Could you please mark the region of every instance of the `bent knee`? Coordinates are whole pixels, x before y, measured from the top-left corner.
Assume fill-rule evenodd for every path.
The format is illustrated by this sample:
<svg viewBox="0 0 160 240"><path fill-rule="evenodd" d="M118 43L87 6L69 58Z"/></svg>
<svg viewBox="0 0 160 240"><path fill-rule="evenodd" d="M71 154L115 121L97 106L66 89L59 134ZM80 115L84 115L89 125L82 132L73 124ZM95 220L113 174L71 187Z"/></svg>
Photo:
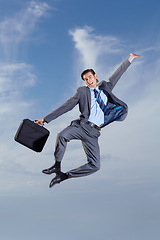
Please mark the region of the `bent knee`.
<svg viewBox="0 0 160 240"><path fill-rule="evenodd" d="M92 164L92 168L95 173L97 171L100 170L100 164Z"/></svg>
<svg viewBox="0 0 160 240"><path fill-rule="evenodd" d="M68 140L66 135L63 131L57 134L57 139L61 140L59 141L64 141L68 142L70 140Z"/></svg>
<svg viewBox="0 0 160 240"><path fill-rule="evenodd" d="M99 171L100 170L100 166L99 164L96 168L97 170L95 171Z"/></svg>

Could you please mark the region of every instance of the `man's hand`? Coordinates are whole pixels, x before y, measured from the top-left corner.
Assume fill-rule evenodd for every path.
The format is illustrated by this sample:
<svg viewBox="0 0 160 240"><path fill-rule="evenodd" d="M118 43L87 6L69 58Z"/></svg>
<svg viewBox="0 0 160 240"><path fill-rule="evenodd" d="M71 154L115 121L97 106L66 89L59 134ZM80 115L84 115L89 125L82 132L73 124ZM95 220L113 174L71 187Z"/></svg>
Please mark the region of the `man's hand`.
<svg viewBox="0 0 160 240"><path fill-rule="evenodd" d="M44 118L40 118L42 119L37 119L35 122L35 123L40 124L42 125L46 122Z"/></svg>
<svg viewBox="0 0 160 240"><path fill-rule="evenodd" d="M130 57L128 59L131 63L134 59L135 58L139 57L141 56L133 53L130 53Z"/></svg>

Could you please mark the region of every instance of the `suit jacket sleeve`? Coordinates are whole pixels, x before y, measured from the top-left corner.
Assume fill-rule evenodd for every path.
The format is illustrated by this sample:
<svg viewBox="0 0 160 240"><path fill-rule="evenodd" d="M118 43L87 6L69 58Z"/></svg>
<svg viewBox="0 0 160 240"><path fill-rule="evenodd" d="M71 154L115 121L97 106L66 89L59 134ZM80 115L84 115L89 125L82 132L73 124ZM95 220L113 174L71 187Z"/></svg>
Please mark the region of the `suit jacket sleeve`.
<svg viewBox="0 0 160 240"><path fill-rule="evenodd" d="M51 113L44 117L45 121L48 123L53 120L57 118L63 114L71 110L78 104L79 100L79 90L78 88L76 94L67 101L65 103L55 110L51 112Z"/></svg>
<svg viewBox="0 0 160 240"><path fill-rule="evenodd" d="M109 79L108 83L109 83L111 90L113 89L118 81L122 75L127 69L131 64L128 60L129 59L125 60L113 74Z"/></svg>

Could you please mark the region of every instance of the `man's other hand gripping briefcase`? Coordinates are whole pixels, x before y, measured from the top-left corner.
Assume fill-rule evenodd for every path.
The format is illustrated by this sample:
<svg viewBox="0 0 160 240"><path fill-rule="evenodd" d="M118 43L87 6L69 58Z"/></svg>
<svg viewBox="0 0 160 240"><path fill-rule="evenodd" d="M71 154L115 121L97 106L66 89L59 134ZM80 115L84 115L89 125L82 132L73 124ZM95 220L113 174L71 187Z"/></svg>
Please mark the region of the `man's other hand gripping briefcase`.
<svg viewBox="0 0 160 240"><path fill-rule="evenodd" d="M41 152L45 144L50 133L46 128L35 123L35 122L28 119L24 119L20 125L14 138L14 140L27 147L37 152Z"/></svg>

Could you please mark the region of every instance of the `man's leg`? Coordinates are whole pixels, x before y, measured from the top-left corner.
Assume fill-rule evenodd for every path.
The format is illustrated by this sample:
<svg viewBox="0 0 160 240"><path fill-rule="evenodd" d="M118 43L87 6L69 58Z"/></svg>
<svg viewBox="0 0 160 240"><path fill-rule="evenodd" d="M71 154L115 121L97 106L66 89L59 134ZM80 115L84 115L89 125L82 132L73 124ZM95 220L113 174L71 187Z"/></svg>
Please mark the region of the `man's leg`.
<svg viewBox="0 0 160 240"><path fill-rule="evenodd" d="M68 142L73 139L77 139L81 140L86 154L87 156L87 163L83 165L78 168L71 170L66 173L63 173L57 174L55 178L51 180L50 187L68 178L86 176L91 174L99 170L100 166L100 154L98 142L98 138L100 135L99 131L93 128L91 128L88 124L84 124L85 128L84 128L80 125L76 126L72 126L72 125L63 130L60 134L58 134L56 145L55 153L54 153L56 161L57 162L61 162L64 155L66 149L67 143Z"/></svg>
<svg viewBox="0 0 160 240"><path fill-rule="evenodd" d="M80 139L81 141L81 135L79 130L78 125L71 125L69 126L60 132L57 136L55 150L54 154L55 160L55 164L49 168L48 169L44 169L42 172L46 174L59 173L61 170L61 162L63 158L67 145L67 141L68 142L73 139Z"/></svg>
<svg viewBox="0 0 160 240"><path fill-rule="evenodd" d="M68 176L68 178L79 177L81 177L89 175L99 170L100 168L100 152L99 148L98 139L99 138L95 137L86 136L86 139L82 141L82 144L87 157L87 163L83 165L78 168L71 170L66 173Z"/></svg>

